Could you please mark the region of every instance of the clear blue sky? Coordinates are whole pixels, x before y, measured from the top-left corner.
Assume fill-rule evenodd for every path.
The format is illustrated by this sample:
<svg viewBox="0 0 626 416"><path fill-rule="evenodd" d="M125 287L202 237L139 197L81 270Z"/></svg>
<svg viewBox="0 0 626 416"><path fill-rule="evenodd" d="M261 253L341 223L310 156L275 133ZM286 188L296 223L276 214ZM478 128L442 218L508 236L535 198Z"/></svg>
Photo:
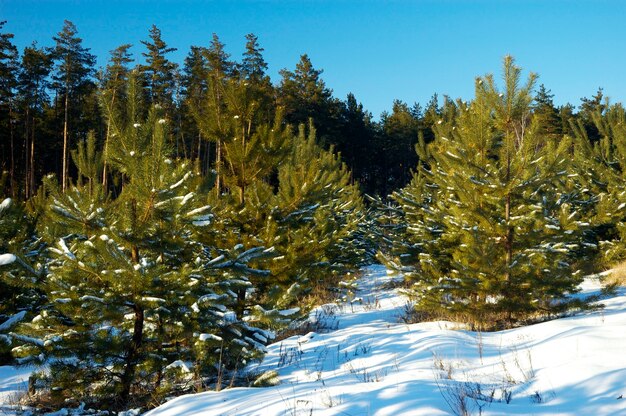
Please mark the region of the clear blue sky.
<svg viewBox="0 0 626 416"><path fill-rule="evenodd" d="M155 24L161 29L164 41L179 50L170 57L181 64L191 45L208 46L212 33L217 33L233 57L239 58L244 48L245 34L252 32L258 36L274 83L279 81L278 71L283 68L293 69L301 54L307 53L316 67L324 70L322 77L338 98L343 98L351 91L375 117L391 107L393 99L425 104L434 92L454 97L473 98L473 77L487 73L499 74L502 57L511 53L523 69L539 73L541 82L552 90L557 104L571 103L578 105L582 96L591 97L601 85L613 101L626 101L626 1L571 1L549 0L525 1L458 1L448 0L414 1L210 1L172 0L116 1L0 0L0 19L8 21L4 29L15 34L14 42L21 49L36 39L41 46L52 46L52 36L61 30L65 18L75 23L86 47L98 56L98 66L104 66L109 51L124 43L134 43L134 55L140 60L150 25Z"/></svg>

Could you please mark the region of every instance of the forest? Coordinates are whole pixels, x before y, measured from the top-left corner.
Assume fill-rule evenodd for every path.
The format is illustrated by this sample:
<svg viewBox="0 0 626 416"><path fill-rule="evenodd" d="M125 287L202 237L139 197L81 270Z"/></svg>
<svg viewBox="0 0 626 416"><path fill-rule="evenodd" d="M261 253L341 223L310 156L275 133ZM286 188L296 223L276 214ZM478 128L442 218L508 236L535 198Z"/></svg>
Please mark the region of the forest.
<svg viewBox="0 0 626 416"><path fill-rule="evenodd" d="M475 77L475 97L468 101L435 95L427 104L396 102L376 120L351 93L344 100L336 98L306 54L277 81L270 79L258 37L248 34L241 59L230 57L216 33L208 46L191 46L182 65L167 58L172 51L155 25L147 32L141 57L130 56L128 43L111 51L105 68L95 68L95 59L73 23L67 20L47 48L34 43L18 52L9 33L0 34L0 364L44 364L49 368L30 380L33 398L51 409L80 401L120 410L132 404L152 408L174 395L253 383L242 369L262 356L267 342L293 332L311 308L347 294L362 265L380 262L405 274L404 289L414 301L413 320L450 319L487 331L515 327L591 307L592 299L570 298L586 275L619 264L626 256L626 112L620 103L610 103L601 90L578 105L555 106L551 92L531 72L525 79L512 56L504 56L500 78L489 75ZM181 361L191 368L191 376L180 369Z"/></svg>

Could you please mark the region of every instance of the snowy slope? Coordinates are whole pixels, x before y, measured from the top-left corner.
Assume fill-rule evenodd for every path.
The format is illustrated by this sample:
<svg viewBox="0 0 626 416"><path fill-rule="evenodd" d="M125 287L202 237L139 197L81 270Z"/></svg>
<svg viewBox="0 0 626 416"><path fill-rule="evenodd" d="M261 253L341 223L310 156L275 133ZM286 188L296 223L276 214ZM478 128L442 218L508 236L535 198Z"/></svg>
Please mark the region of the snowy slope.
<svg viewBox="0 0 626 416"><path fill-rule="evenodd" d="M408 325L401 323L407 301L395 291L383 289L384 284L392 279L381 266L371 266L360 281L357 296L363 299L362 305L323 306L312 314L312 318L325 320L328 331L292 337L269 346L267 356L255 371L275 370L279 373L280 385L264 388L239 388L178 397L147 414L151 416L209 415L435 415L461 414L464 405L469 414L500 415L626 415L626 399L618 399L626 390L626 291L604 302L606 309L522 328L494 333L476 333L455 328L453 323L439 322ZM601 289L597 282L587 281L583 290L589 294Z"/></svg>
<svg viewBox="0 0 626 416"><path fill-rule="evenodd" d="M373 266L366 269L355 296L363 301L341 305L326 305L311 313L311 320L319 320L324 331L290 338L269 346L267 357L252 371L263 372L273 369L279 373L280 385L266 388L239 388L179 397L148 413L152 416L209 415L437 415L460 414L461 404L465 405L469 414L502 415L626 415L626 399L617 399L626 393L626 290L622 289L618 296L604 300L605 309L522 328L494 333L476 333L459 329L449 322L436 322L408 325L402 323L407 301L394 290L385 289L387 283L398 278L387 274L382 266ZM0 368L0 415L14 414L10 405L16 395L24 392L30 369ZM601 288L597 281L588 280L583 287L585 293L595 293Z"/></svg>

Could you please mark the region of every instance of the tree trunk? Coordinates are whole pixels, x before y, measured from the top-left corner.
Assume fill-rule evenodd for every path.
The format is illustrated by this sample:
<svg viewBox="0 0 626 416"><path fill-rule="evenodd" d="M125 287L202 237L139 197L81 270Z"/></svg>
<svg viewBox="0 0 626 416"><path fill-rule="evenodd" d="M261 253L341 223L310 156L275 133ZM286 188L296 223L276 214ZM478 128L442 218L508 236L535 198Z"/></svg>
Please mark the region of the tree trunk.
<svg viewBox="0 0 626 416"><path fill-rule="evenodd" d="M24 137L25 147L25 167L24 184L25 200L29 199L31 191L31 181L30 179L32 166L31 149L32 145L30 142L30 137L31 137L29 129L30 124L30 107L28 104L25 109Z"/></svg>
<svg viewBox="0 0 626 416"><path fill-rule="evenodd" d="M111 123L109 119L107 121L107 127L104 145L103 152L103 168L102 179L103 189L106 195L107 187L107 167L108 147L108 143L110 135L110 131ZM112 110L113 102L115 97L115 94L112 99L111 108L111 112Z"/></svg>
<svg viewBox="0 0 626 416"><path fill-rule="evenodd" d="M12 120L13 118L12 110L12 106L9 101L9 120L10 142L11 158L10 175L10 179L11 193L14 199L17 195L17 187L15 183L15 163L14 146L15 148L14 139L14 132Z"/></svg>
<svg viewBox="0 0 626 416"><path fill-rule="evenodd" d="M221 140L218 139L216 145L216 170L217 174L216 181L216 192L218 199L221 194Z"/></svg>
<svg viewBox="0 0 626 416"><path fill-rule="evenodd" d="M135 304L133 307L134 314L135 316L134 321L133 336L126 355L124 372L121 379L121 384L122 388L120 394L120 400L125 403L128 401L137 363L137 359L140 347L141 347L143 338L144 314L144 310Z"/></svg>
<svg viewBox="0 0 626 416"><path fill-rule="evenodd" d="M235 312L238 319L242 319L244 316L245 308L246 292L246 288L241 288L236 290L237 298L237 303L235 308Z"/></svg>
<svg viewBox="0 0 626 416"><path fill-rule="evenodd" d="M509 193L506 197L505 208L505 220L507 224L507 231L505 247L506 247L506 265L507 269L505 277L505 281L509 282L510 278L510 268L512 264L513 250L513 227L511 227L509 223L510 219L511 197Z"/></svg>
<svg viewBox="0 0 626 416"><path fill-rule="evenodd" d="M65 192L67 185L67 176L69 171L68 166L68 153L69 155L68 146L68 118L69 96L69 91L66 90L65 94L64 113L63 143L62 173L62 191Z"/></svg>

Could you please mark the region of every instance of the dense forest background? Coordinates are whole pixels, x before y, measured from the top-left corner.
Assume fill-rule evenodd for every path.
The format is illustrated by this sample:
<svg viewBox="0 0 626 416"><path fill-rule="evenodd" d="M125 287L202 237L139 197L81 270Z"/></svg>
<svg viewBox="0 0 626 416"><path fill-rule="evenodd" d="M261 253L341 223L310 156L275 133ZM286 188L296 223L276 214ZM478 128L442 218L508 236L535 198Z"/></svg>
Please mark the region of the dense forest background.
<svg viewBox="0 0 626 416"><path fill-rule="evenodd" d="M306 55L276 83L270 80L259 39L249 33L242 58L232 59L216 34L208 45L191 47L183 64L169 61L170 48L155 25L147 33L141 58L130 56L128 43L112 50L106 68L95 68L95 58L67 20L48 48L34 43L20 52L13 46L11 33L0 32L0 362L47 364L53 371L32 380L32 389L45 391L54 403L87 400L119 409L131 400L149 408L172 394L247 383L240 369L260 356L277 331L293 331L312 306L351 296L355 275L362 265L377 260L406 275L406 290L414 300L415 319L456 319L486 330L515 326L590 305L591 299L570 298L586 274L614 265L625 258L626 113L621 105L608 103L601 90L578 105L555 106L551 93L531 72L525 82L512 57L504 57L501 83L489 74L475 79L475 96L470 102L434 95L426 105L397 102L376 121L352 94L338 100ZM191 369L182 375L178 362L188 363Z"/></svg>
<svg viewBox="0 0 626 416"><path fill-rule="evenodd" d="M42 46L37 41L20 52L11 44L12 34L3 33L1 48L1 111L2 139L0 143L1 169L6 178L2 186L9 196L27 198L34 196L44 174L55 173L66 182L78 174L70 160L70 152L93 130L99 150L104 149L110 130L102 107L120 101L121 91L130 72L137 72L148 102L165 106L167 115L174 123L172 134L176 155L199 161L205 172L215 165L218 153L214 134L198 120L199 104L210 80L222 82L247 79L254 83L260 107L256 112L269 120L280 109L284 122L294 126L314 120L318 143L339 153L351 172L353 180L365 194L385 196L407 184L418 161L414 148L422 134L427 142L434 138L433 125L446 114L453 112L456 105L454 100L434 94L428 103L406 103L396 99L390 111L382 114L377 122L352 93L343 99L335 97L322 78L322 70L314 67L307 55L303 55L293 70L282 69L280 80L272 82L266 74L267 65L257 37L252 34L246 35L246 51L238 61L229 55L215 33L210 45L192 46L183 65L168 60L168 54L176 49L168 47L158 28L153 26L142 43L145 49L141 57L132 57L128 51L131 45L123 45L110 52L109 62L105 68L95 68L96 58L82 42L75 26L66 20L62 30L52 38L52 47ZM592 122L592 112L605 105L601 88L592 98L582 98L579 107L569 104L556 107L549 90L542 85L538 91L533 104L535 116L545 118L547 133L558 136L568 132L572 123L582 120L590 140L596 140L599 134ZM103 179L109 186L110 175L105 168Z"/></svg>

